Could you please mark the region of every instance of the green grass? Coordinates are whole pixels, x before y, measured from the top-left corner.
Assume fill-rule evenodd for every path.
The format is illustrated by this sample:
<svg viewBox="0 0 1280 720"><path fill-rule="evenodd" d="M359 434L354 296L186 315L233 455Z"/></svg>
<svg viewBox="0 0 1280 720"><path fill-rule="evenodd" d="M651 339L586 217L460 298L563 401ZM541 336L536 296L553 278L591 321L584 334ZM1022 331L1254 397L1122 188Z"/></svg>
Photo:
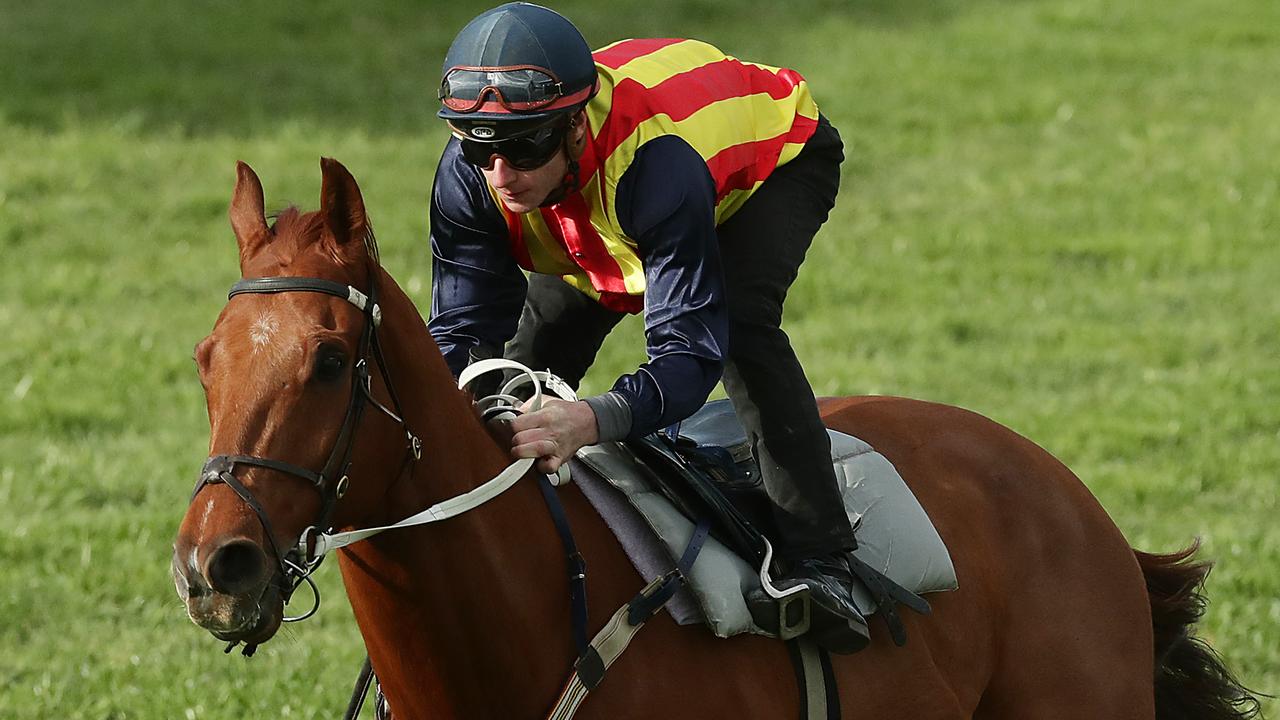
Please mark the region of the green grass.
<svg viewBox="0 0 1280 720"><path fill-rule="evenodd" d="M734 54L800 69L847 143L840 203L792 292L786 325L819 394L892 393L958 404L991 416L1041 443L1080 474L1138 548L1170 551L1198 535L1217 562L1203 631L1249 685L1280 691L1280 372L1280 175L1280 53L1280 5L1266 0L1215 2L992 1L618 2L610 14L583 0L560 5L596 46L624 36L696 36ZM139 0L108 4L0 2L0 456L0 718L151 718L334 717L340 712L362 651L334 569L323 571L321 615L266 645L252 663L222 656L215 641L188 623L167 577L170 544L206 447L207 425L189 351L211 325L238 270L225 212L238 158L255 165L272 204L317 205L320 154L341 158L361 182L389 268L425 310L430 286L425 202L444 133L433 117L433 87L448 40L476 9L415 3L192 4ZM588 389L601 390L641 359L638 324L628 321L588 377Z"/></svg>

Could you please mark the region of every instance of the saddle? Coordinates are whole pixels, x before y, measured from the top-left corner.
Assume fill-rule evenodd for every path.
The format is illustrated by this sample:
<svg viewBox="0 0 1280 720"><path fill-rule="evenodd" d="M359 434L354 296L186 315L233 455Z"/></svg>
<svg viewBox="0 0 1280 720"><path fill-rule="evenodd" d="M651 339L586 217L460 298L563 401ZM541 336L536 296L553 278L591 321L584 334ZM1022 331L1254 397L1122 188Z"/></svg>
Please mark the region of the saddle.
<svg viewBox="0 0 1280 720"><path fill-rule="evenodd" d="M687 585L666 606L679 624L705 623L717 636L728 637L744 632L788 639L804 633L808 620L806 598L772 589L772 537L776 537L771 508L745 432L727 399L709 403L669 434L654 435L624 444L608 443L581 449L573 465L573 479L614 532L638 572L647 581L668 572L693 535L697 522L710 520L711 534L692 569L686 575ZM919 612L929 612L919 594L956 589L954 566L942 541L923 509L890 463L861 439L831 430L832 459L859 545L850 560L857 581L851 591L856 606L866 617L878 613L885 618L896 644L907 640L894 609L899 603ZM757 602L754 617L744 597L761 587L777 601L776 615L761 618Z"/></svg>

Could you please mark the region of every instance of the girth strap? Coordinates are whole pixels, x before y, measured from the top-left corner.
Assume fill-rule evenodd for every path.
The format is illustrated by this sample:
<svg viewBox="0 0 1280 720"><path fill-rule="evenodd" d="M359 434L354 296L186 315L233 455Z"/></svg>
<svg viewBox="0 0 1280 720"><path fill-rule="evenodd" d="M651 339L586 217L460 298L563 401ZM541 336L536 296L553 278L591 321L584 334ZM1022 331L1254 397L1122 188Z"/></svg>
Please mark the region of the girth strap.
<svg viewBox="0 0 1280 720"><path fill-rule="evenodd" d="M841 712L838 690L832 669L829 654L804 637L785 641L795 671L799 695L800 709L799 720L839 720Z"/></svg>

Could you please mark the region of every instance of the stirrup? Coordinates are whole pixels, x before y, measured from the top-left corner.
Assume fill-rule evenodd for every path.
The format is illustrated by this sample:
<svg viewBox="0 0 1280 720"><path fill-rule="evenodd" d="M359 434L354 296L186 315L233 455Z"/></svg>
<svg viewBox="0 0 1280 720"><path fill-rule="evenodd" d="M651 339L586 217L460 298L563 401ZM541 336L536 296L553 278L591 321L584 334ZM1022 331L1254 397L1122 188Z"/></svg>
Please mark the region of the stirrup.
<svg viewBox="0 0 1280 720"><path fill-rule="evenodd" d="M759 573L762 589L777 604L778 614L777 636L783 640L789 640L804 634L809 630L811 619L810 594L809 588L803 582L785 590L778 589L773 583L769 570L772 562L773 548L767 539L761 538L765 545L765 555Z"/></svg>

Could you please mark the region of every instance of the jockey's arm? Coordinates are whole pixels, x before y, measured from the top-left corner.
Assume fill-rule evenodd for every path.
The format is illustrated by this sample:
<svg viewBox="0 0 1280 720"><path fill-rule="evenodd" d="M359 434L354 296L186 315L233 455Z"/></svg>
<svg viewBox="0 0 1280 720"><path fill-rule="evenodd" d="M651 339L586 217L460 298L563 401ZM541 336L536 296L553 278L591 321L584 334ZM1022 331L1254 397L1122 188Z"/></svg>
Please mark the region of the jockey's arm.
<svg viewBox="0 0 1280 720"><path fill-rule="evenodd" d="M527 288L527 281L510 253L506 227L479 170L462 159L457 139L451 139L446 146L437 170L431 198L432 300L428 327L455 376L467 365L470 352L480 347L501 348L514 335Z"/></svg>
<svg viewBox="0 0 1280 720"><path fill-rule="evenodd" d="M620 377L607 395L611 403L587 399L597 413L615 415L611 407L624 403L630 414L628 427L619 428L620 422L600 420L601 440L639 437L688 417L703 404L721 376L728 345L728 316L715 220L716 187L703 159L681 137L665 136L646 143L618 184L617 199L618 216L627 235L637 242L646 277L645 324L647 361L633 373Z"/></svg>

